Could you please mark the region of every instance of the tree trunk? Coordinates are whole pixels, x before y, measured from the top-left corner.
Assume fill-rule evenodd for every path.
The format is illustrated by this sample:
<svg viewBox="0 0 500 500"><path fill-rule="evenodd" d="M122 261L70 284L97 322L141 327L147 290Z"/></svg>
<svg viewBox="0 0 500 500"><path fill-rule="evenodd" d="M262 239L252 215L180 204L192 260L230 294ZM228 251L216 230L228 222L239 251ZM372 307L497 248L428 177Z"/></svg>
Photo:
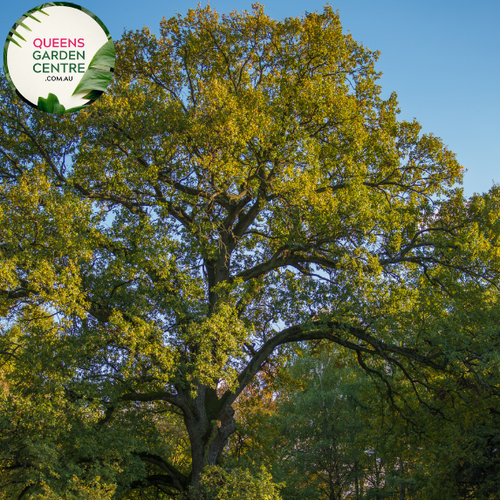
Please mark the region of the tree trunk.
<svg viewBox="0 0 500 500"><path fill-rule="evenodd" d="M355 464L354 469L355 467L355 499L358 500L360 499L359 492L359 485L358 466L358 461L356 461Z"/></svg>
<svg viewBox="0 0 500 500"><path fill-rule="evenodd" d="M204 386L199 386L197 396L189 402L189 410L184 412L185 424L190 438L192 462L191 485L198 484L205 466L217 464L230 435L235 432L234 409L230 406L225 406L217 413L217 396L215 390Z"/></svg>
<svg viewBox="0 0 500 500"><path fill-rule="evenodd" d="M406 496L406 488L403 482L400 485L399 500L405 500ZM404 466L403 462L401 458L399 458L400 468L399 466L400 476L403 481L404 470Z"/></svg>

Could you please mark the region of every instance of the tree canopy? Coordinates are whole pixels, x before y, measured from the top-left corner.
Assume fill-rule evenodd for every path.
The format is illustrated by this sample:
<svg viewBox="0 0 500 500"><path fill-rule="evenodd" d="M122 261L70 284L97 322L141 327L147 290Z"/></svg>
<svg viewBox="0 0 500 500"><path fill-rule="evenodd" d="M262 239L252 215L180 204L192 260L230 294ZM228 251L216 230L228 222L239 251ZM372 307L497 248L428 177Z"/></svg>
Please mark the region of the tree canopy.
<svg viewBox="0 0 500 500"><path fill-rule="evenodd" d="M145 30L125 33L117 45L116 75L108 93L77 115L51 115L27 107L12 92L2 75L0 100L0 288L2 379L1 467L8 498L69 499L141 498L138 492L208 498L214 483L234 499L233 472L213 473L235 429L234 405L260 371L298 353L308 344L335 346L383 386L392 405L412 420L394 373L395 369L428 411L441 411L430 395L457 388L457 381L490 397L488 409L495 412L498 390L498 281L500 266L500 189L465 200L459 187L464 169L438 136L422 133L418 122L398 121L396 93L383 100L375 66L378 55L343 33L338 15L328 6L321 12L275 22L256 4L253 11L221 15L202 7L163 21L159 38ZM260 495L256 481L248 477L248 490ZM260 471L261 482L270 480L267 471Z"/></svg>

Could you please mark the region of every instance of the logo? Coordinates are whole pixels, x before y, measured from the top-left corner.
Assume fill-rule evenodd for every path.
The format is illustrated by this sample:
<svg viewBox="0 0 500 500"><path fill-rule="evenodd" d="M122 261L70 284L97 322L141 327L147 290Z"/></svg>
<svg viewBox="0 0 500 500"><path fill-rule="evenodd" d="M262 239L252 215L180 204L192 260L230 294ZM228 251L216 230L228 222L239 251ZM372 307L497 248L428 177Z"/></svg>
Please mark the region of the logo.
<svg viewBox="0 0 500 500"><path fill-rule="evenodd" d="M94 102L106 89L112 78L115 61L115 52L113 42L107 29L99 18L86 9L75 4L63 2L52 2L43 4L30 10L17 21L8 34L4 49L4 70L9 81L20 98L30 105L42 111L53 113L73 113Z"/></svg>

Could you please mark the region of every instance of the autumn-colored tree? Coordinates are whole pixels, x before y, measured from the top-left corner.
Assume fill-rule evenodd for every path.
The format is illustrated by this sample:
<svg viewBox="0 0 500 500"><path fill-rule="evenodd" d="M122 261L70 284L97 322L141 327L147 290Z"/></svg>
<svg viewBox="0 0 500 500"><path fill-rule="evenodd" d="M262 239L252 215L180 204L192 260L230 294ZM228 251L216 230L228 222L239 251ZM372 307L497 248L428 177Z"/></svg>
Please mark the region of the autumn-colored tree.
<svg viewBox="0 0 500 500"><path fill-rule="evenodd" d="M394 364L418 390L435 390L433 373L464 373L466 378L477 378L492 396L497 394L494 347L498 342L499 199L498 189L468 201L453 186L461 180L462 168L437 136L421 134L418 122L398 122L396 95L382 100L374 64L378 56L343 33L338 15L328 6L321 12L275 22L257 4L252 11L220 16L207 6L162 22L160 38L145 30L127 33L117 45L116 75L108 93L87 109L72 115L51 115L26 107L12 92L2 76L0 100L0 287L2 375L8 387L2 392L1 451L3 485L10 498L138 498L152 489L166 499L178 493L199 497L202 485L219 484L221 492L231 490L232 471L213 472L235 428L233 404L263 366L305 341L327 340L354 353L363 369L382 380L397 405L386 371Z"/></svg>

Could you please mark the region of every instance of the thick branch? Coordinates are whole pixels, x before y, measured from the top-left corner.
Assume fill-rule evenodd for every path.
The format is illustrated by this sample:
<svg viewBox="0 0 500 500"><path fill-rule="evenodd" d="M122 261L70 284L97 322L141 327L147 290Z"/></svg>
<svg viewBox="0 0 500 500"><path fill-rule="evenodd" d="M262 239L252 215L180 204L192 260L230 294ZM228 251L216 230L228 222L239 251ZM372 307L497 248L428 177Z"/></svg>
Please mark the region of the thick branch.
<svg viewBox="0 0 500 500"><path fill-rule="evenodd" d="M164 391L153 391L146 393L131 393L123 394L120 398L121 401L137 401L144 402L161 401L165 401L174 405L182 409L185 409L186 405L182 399L178 396L169 393Z"/></svg>
<svg viewBox="0 0 500 500"><path fill-rule="evenodd" d="M130 484L132 489L143 488L152 486L172 488L177 489L174 484L173 480L170 476L166 475L156 474L158 475L152 475L148 476L142 480L134 481Z"/></svg>
<svg viewBox="0 0 500 500"><path fill-rule="evenodd" d="M344 325L336 321L314 321L301 325L295 325L283 330L270 339L256 352L247 366L238 377L239 386L233 393L227 392L220 401L221 408L225 408L233 403L238 396L254 377L268 358L277 347L287 343L322 339L331 341L353 351L382 357L387 360L391 360L387 353L395 354L418 362L438 370L443 370L446 366L446 360L440 364L433 361L436 357L444 355L441 352L426 356L420 354L415 350L388 344L372 336L363 327ZM364 343L358 344L341 337L339 333L346 333L355 337Z"/></svg>
<svg viewBox="0 0 500 500"><path fill-rule="evenodd" d="M145 462L150 463L159 467L170 476L173 485L177 490L182 491L188 486L189 482L188 476L184 475L173 466L163 459L162 457L145 452L134 452L134 454L141 458Z"/></svg>
<svg viewBox="0 0 500 500"><path fill-rule="evenodd" d="M258 278L267 274L272 270L287 266L292 266L303 263L308 263L321 265L330 268L335 268L336 261L331 260L324 257L313 255L306 255L298 252L296 253L288 254L285 258L284 254L285 248L280 248L273 256L271 259L252 268L241 272L234 276L235 278L242 277L244 281L248 281L254 278Z"/></svg>

